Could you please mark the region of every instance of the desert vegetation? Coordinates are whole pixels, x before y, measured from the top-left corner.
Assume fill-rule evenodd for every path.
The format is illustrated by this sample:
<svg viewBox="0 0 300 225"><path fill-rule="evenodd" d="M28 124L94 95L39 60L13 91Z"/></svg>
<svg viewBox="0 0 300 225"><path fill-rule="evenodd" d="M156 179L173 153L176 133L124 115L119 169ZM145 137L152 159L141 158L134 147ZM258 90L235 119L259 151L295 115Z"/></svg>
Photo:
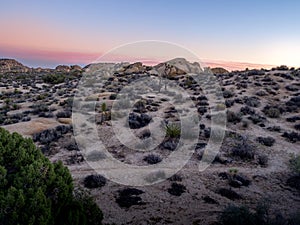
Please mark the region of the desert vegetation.
<svg viewBox="0 0 300 225"><path fill-rule="evenodd" d="M299 203L299 145L300 137L299 126L300 118L299 95L300 69L281 67L271 69L232 71L217 69L214 77L197 83L190 74L177 67L175 63L193 69L195 65L183 59L177 59L172 63L162 63L155 66L146 66L141 63L126 64L119 70L104 78L95 72L102 64L81 68L77 66L60 66L55 69L26 69L0 72L0 125L11 133L1 129L0 135L1 169L1 209L0 224L198 224L297 224L297 211ZM187 142L195 140L190 158L184 167L168 178L164 170L156 171L145 177L145 181L154 185L136 187L123 185L106 178L104 171L96 173L88 163L100 163L109 155L120 162L131 166L154 167L162 165L169 156L176 155ZM222 124L222 115L227 119L225 133L220 148L204 171L199 171L199 162L210 159L211 139L222 136L212 126L212 121ZM141 143L130 143L135 150L128 147L127 140L119 141L111 126L119 120L122 128L127 128ZM150 78L158 81L134 89L130 88L120 95L122 89L141 78ZM194 109L196 116L185 119L191 124L196 123L197 130L192 128L182 133L182 117ZM94 122L98 137L106 145L107 152L101 152L95 141L88 139L94 134L90 125ZM84 135L83 140L94 146L93 151L85 155L78 139L78 132ZM74 108L78 111L82 110L87 120L72 121ZM165 69L167 82L159 83L158 71ZM171 89L175 84L184 89L190 98ZM81 83L81 79L86 75L88 67L94 76ZM79 97L75 94L92 87L93 91ZM269 198L267 204L257 205L262 198ZM148 152L147 148L160 139L155 148ZM152 87L156 94L148 93L146 87ZM213 103L208 96L214 94L217 101ZM135 93L139 100L131 102ZM77 85L82 84L83 90ZM174 162L182 160L175 158Z"/></svg>

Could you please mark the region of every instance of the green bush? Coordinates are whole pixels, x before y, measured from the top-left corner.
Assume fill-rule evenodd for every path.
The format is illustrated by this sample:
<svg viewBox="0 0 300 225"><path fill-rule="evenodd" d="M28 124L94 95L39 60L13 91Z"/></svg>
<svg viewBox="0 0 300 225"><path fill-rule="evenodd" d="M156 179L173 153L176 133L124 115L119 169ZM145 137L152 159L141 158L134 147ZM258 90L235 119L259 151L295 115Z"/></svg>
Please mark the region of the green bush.
<svg viewBox="0 0 300 225"><path fill-rule="evenodd" d="M31 139L26 139L16 133L12 134L0 127L0 224L4 225L27 224L37 225L50 224L101 224L102 214L100 210L92 200L85 193L78 194L74 194L73 181L68 169L60 162L52 164L36 147ZM97 221L93 220L97 217Z"/></svg>
<svg viewBox="0 0 300 225"><path fill-rule="evenodd" d="M42 77L43 81L46 83L52 84L56 84L63 83L64 82L66 77L64 76L66 75L60 74L48 74L50 75L46 75Z"/></svg>
<svg viewBox="0 0 300 225"><path fill-rule="evenodd" d="M279 118L281 116L282 112L283 111L279 110L281 109L275 106L265 106L263 110L264 114L270 118Z"/></svg>
<svg viewBox="0 0 300 225"><path fill-rule="evenodd" d="M242 114L240 113L236 113L232 111L227 111L227 120L228 122L236 124L237 123L241 122L242 118Z"/></svg>

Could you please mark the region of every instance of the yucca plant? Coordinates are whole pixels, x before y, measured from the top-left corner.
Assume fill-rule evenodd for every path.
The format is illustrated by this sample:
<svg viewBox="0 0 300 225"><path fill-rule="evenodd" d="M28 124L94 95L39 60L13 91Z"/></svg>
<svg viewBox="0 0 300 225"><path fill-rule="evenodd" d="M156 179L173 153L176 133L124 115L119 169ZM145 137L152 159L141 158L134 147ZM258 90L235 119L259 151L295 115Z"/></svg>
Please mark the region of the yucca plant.
<svg viewBox="0 0 300 225"><path fill-rule="evenodd" d="M170 138L176 138L180 137L181 133L181 129L179 125L175 124L166 124L165 128L166 132L166 136Z"/></svg>

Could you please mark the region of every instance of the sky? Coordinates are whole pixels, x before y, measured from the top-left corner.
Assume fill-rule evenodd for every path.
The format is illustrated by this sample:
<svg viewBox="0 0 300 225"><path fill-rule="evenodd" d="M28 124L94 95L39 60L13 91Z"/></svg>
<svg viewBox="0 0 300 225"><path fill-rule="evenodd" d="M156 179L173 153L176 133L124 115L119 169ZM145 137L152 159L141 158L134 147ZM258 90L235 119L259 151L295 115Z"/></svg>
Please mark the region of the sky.
<svg viewBox="0 0 300 225"><path fill-rule="evenodd" d="M200 60L213 63L233 64L237 63L252 64L300 66L300 1L296 0L279 1L275 0L235 0L204 0L193 1L157 0L133 0L119 1L113 0L83 1L69 0L59 1L31 0L23 1L12 0L8 1L0 0L0 58L14 58L29 66L35 67L40 66L53 67L59 64L76 64L85 65L95 60L112 49L137 41L150 40L155 40L173 43L190 50L196 54Z"/></svg>

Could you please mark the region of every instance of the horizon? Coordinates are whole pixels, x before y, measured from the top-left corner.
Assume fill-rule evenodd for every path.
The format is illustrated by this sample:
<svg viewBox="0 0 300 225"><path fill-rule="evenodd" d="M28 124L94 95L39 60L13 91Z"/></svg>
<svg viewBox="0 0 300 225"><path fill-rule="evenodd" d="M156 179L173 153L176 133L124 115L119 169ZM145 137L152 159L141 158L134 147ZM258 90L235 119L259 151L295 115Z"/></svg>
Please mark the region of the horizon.
<svg viewBox="0 0 300 225"><path fill-rule="evenodd" d="M223 68L229 71L241 71L247 69L251 70L254 69L266 69L266 70L280 66L286 66L284 65L271 65L257 64L238 62L230 62L214 60L215 61L207 61L203 60L205 61L197 62L202 64L202 67L204 64L204 68ZM15 58L0 58L0 60L15 60L25 66L29 68L39 68L50 69L54 69L58 66L72 66L77 65L83 68L89 65L89 64L106 63L131 63L140 62L144 64L145 65L154 66L164 62L165 61L149 61L151 62L141 60L139 61L103 61L91 62L87 64L62 63L58 64L53 64L52 66L34 65L27 64Z"/></svg>
<svg viewBox="0 0 300 225"><path fill-rule="evenodd" d="M73 65L71 64L85 65L89 64L112 49L125 44L143 40L160 40L178 44L194 52L198 57L200 61L208 65L215 65L229 70L250 68L269 68L275 66L286 65L290 67L299 67L297 56L300 49L299 41L300 37L300 31L296 29L300 16L297 12L300 2L284 2L278 1L266 2L252 1L246 2L234 1L224 2L216 0L210 2L202 1L189 1L184 3L162 2L131 1L130 4L118 1L81 2L75 1L58 2L41 2L30 0L29 2L13 1L4 3L0 10L0 26L4 31L0 38L0 58L13 58L30 67L54 67L62 64Z"/></svg>

